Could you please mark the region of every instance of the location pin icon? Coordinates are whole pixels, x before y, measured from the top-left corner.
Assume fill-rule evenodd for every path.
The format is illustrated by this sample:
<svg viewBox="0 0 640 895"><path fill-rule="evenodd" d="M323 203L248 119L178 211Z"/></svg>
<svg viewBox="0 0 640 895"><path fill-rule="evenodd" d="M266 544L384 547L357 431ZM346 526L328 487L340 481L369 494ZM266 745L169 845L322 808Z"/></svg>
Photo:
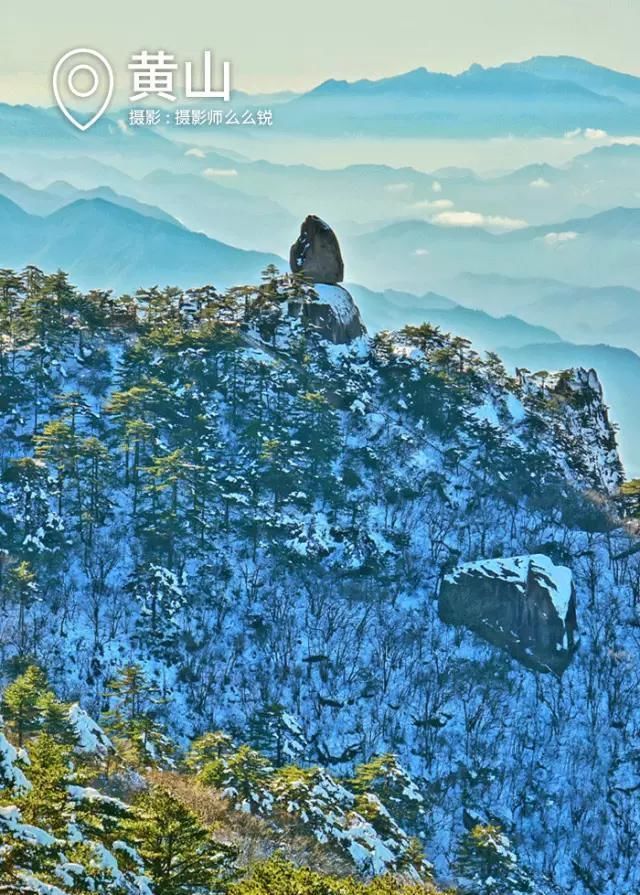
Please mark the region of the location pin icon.
<svg viewBox="0 0 640 895"><path fill-rule="evenodd" d="M58 106L67 119L79 130L86 131L102 116L108 107L112 97L114 88L114 78L112 69L107 59L98 51L85 48L78 48L70 51L63 55L54 68L52 79L53 92ZM85 113L91 116L84 120ZM78 118L79 112L83 118ZM97 107L98 102L102 103Z"/></svg>

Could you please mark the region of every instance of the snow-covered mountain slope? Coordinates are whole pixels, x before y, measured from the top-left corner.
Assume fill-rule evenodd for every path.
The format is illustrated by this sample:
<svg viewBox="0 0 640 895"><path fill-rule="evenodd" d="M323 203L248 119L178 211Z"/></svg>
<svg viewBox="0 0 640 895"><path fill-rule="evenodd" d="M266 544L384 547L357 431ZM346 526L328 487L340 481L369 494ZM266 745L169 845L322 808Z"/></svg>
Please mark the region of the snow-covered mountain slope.
<svg viewBox="0 0 640 895"><path fill-rule="evenodd" d="M335 345L288 309L317 301L296 279L267 274L261 287L241 287L220 296L212 289L149 291L115 301L106 294L77 295L59 275L46 279L34 271L2 284L7 311L0 369L0 543L7 570L2 582L2 658L6 675L29 656L45 666L57 693L96 715L106 707L105 684L125 663L141 663L165 701L156 709L172 738L184 745L196 734L221 728L275 756L281 745L269 720L276 704L298 724L296 762L320 763L339 774L383 751L396 753L419 786L425 809L409 831L420 835L440 880L453 879L452 856L469 811L499 824L550 891L632 893L640 883L635 847L640 826L637 730L639 556L619 557L630 544L612 503L623 476L597 375L592 371L510 377L495 355L478 356L467 342L426 325ZM436 600L442 579L461 562L541 554L573 574L580 645L563 677L537 674L472 632L441 621Z"/></svg>

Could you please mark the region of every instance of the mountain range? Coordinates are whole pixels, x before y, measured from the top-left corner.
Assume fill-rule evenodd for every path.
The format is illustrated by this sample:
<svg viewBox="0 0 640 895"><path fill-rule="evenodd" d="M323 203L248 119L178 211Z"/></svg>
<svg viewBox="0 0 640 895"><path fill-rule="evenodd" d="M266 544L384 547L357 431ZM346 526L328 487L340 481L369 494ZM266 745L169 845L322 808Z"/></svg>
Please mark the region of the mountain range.
<svg viewBox="0 0 640 895"><path fill-rule="evenodd" d="M272 263L283 264L277 256L238 249L166 221L148 217L133 210L101 199L78 200L44 217L29 215L8 199L0 197L0 237L3 265L21 267L33 263L52 270L61 267L71 271L83 288L106 288L118 291L134 290L144 283L184 285L212 283L222 288L245 280L256 281L262 269Z"/></svg>
<svg viewBox="0 0 640 895"><path fill-rule="evenodd" d="M480 137L518 135L559 136L574 128L603 129L615 134L634 134L638 126L637 110L640 103L640 78L569 56L538 56L524 61L507 63L489 69L475 64L459 74L435 72L423 67L384 79L352 81L330 79L302 94L285 91L270 97L235 92L233 101L247 107L263 107L266 101L277 106L278 127L290 132L334 137L344 135ZM79 134L63 120L56 109L0 104L0 129L3 145L19 145L23 139L60 148L108 142L111 151L121 151L126 142L131 155L161 150L163 137L153 128L138 128L133 135L124 125L127 116L117 111L102 119L87 134Z"/></svg>
<svg viewBox="0 0 640 895"><path fill-rule="evenodd" d="M530 227L519 221L497 221L466 213L445 212L439 218L440 223L418 220L396 222L347 240L352 261L351 276L366 285L376 281L382 286L416 292L427 282L439 289L450 279L464 273L550 278L580 285L601 287L613 283L634 288L640 279L640 259L637 252L637 242L640 235L640 207L618 207L592 216ZM475 222L511 228L513 232L491 233Z"/></svg>
<svg viewBox="0 0 640 895"><path fill-rule="evenodd" d="M404 136L437 136L559 135L572 128L601 128L617 133L632 133L637 120L637 107L640 95L640 79L612 71L572 57L538 57L522 63L511 63L487 69L477 64L456 76L420 68L398 75L377 80L346 81L333 79L326 81L307 93L291 100L279 109L279 118L289 129L328 134L352 133Z"/></svg>

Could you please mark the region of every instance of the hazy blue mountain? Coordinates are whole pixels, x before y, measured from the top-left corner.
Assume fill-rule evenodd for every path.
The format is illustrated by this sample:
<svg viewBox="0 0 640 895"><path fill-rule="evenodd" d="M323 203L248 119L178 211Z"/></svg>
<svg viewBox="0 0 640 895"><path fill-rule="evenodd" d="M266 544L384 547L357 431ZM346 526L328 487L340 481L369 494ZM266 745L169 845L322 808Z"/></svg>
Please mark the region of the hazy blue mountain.
<svg viewBox="0 0 640 895"><path fill-rule="evenodd" d="M365 226L371 230L399 220L431 221L447 210L514 219L536 226L556 221L587 217L613 207L640 205L640 189L633 189L640 176L640 147L619 145L601 148L580 156L561 168L543 164L530 165L498 177L480 177L467 169L442 169L429 173L407 167L361 164L338 169L319 169L306 164L287 165L246 159L227 151L186 148L165 141L148 153L126 154L101 140L74 145L73 153L84 149L88 155L73 155L68 147L54 158L41 152L27 153L4 146L0 148L0 170L33 186L45 186L53 180L64 180L82 190L107 187L144 203L160 207L192 229L201 230L214 238L252 248L276 250L295 220L311 211L331 220L341 233L354 235ZM195 181L163 182L158 171L171 172L165 177L195 177ZM254 202L254 214L247 214L247 196ZM411 284L411 291L423 292L426 284ZM157 180L144 182L151 173Z"/></svg>
<svg viewBox="0 0 640 895"><path fill-rule="evenodd" d="M567 337L571 337L574 341L598 338L609 343L640 351L640 290L619 286L596 288L564 287L548 292L522 310L525 318L531 321L553 318L555 326Z"/></svg>
<svg viewBox="0 0 640 895"><path fill-rule="evenodd" d="M445 296L434 293L427 293L420 296L410 293L389 289L379 292L355 283L345 284L359 308L369 332L374 332L385 329L397 329L406 324L416 324L427 320L430 313L436 310L448 310L456 307L456 303Z"/></svg>
<svg viewBox="0 0 640 895"><path fill-rule="evenodd" d="M11 178L38 188L43 188L56 181L64 181L79 189L86 190L106 186L125 194L132 178L116 166L87 155L56 154L48 155L42 151L32 152L12 150L0 146L0 169Z"/></svg>
<svg viewBox="0 0 640 895"><path fill-rule="evenodd" d="M308 213L311 209L335 223L344 220L368 223L406 216L416 202L438 199L438 193L434 191L435 176L409 167L396 168L385 165L358 164L335 169L321 169L306 164L284 165L261 160L255 161L241 161L233 160L216 151L205 153L204 157L189 156L181 164L189 167L191 173L200 175L205 171L211 172L211 179L227 187L254 197L277 198L277 202L298 218Z"/></svg>
<svg viewBox="0 0 640 895"><path fill-rule="evenodd" d="M640 207L616 207L589 217L572 219L555 226L560 233L567 231L598 236L604 239L620 238L627 239L636 239L640 234ZM528 239L546 235L550 228L548 224L529 228L505 235L505 239L512 241L524 241Z"/></svg>
<svg viewBox="0 0 640 895"><path fill-rule="evenodd" d="M640 351L640 290L616 285L602 287L574 286L559 281L530 278L464 275L455 282L456 294L461 296L465 304L499 313L510 310L529 323L540 324L553 320L554 329L564 338L576 342L591 342L598 340L633 350Z"/></svg>
<svg viewBox="0 0 640 895"><path fill-rule="evenodd" d="M24 145L25 141L42 143L50 146L62 144L79 145L80 132L71 126L56 108L43 108L25 104L15 105L0 102L0 132L3 149L11 144Z"/></svg>
<svg viewBox="0 0 640 895"><path fill-rule="evenodd" d="M559 342L560 338L555 332L543 326L532 325L512 315L494 317L483 311L463 307L447 297L434 293L427 293L421 296L390 290L379 293L355 284L349 284L348 288L358 305L365 324L371 332L386 329L398 329L407 324L417 325L427 321L448 332L453 332L471 340L479 350L495 350L498 346L507 345L514 349L536 342Z"/></svg>
<svg viewBox="0 0 640 895"><path fill-rule="evenodd" d="M480 136L515 134L561 134L572 128L599 127L614 132L630 132L636 110L616 97L600 93L571 79L543 77L517 68L486 68L474 65L459 75L432 72L422 68L378 80L339 81L328 80L302 96L293 99L279 108L279 123L288 128L326 135L353 133L405 136L413 135Z"/></svg>
<svg viewBox="0 0 640 895"><path fill-rule="evenodd" d="M32 214L47 214L57 209L60 205L58 198L45 190L35 189L21 182L8 177L0 172L0 194L18 205L24 210Z"/></svg>
<svg viewBox="0 0 640 895"><path fill-rule="evenodd" d="M27 210L37 214L46 214L78 198L102 198L109 202L130 208L146 216L185 226L189 229L203 232L212 238L250 250L276 251L285 247L295 238L298 222L289 211L267 196L251 196L239 190L234 190L201 173L197 175L157 170L142 178L132 177L114 167L84 159L81 167L75 159L63 160L53 159L39 169L61 177L46 185L45 191L14 187L0 178L0 193L11 198ZM23 175L37 168L33 164Z"/></svg>
<svg viewBox="0 0 640 895"><path fill-rule="evenodd" d="M169 223L141 215L136 212L100 199L76 201L46 217L28 215L8 199L0 197L0 266L17 268L31 262L47 269L63 268L70 273L81 288L109 288L119 291L135 289L142 284L169 284L181 286L209 283L222 287L245 281L256 281L262 269L269 263L284 264L277 256L241 250Z"/></svg>
<svg viewBox="0 0 640 895"><path fill-rule="evenodd" d="M536 56L522 62L508 63L500 66L500 70L524 72L543 78L554 80L569 81L596 93L619 98L626 102L640 103L640 78L629 74L618 72L577 57L563 55L559 56Z"/></svg>
<svg viewBox="0 0 640 895"><path fill-rule="evenodd" d="M567 220L542 226L528 227L501 234L490 233L478 227L464 226L437 226L429 222L412 220L394 223L380 229L347 240L350 260L349 277L365 284L420 293L426 288L447 291L450 280L463 273L498 274L515 277L544 277L588 287L602 287L612 283L633 288L640 282L640 255L637 249L640 236L640 208L616 208L591 217Z"/></svg>
<svg viewBox="0 0 640 895"><path fill-rule="evenodd" d="M447 209L522 220L533 225L588 216L618 206L640 204L640 188L634 192L633 184L640 181L640 147L620 144L597 149L578 157L562 168L544 164L532 164L498 177L481 177L466 169L443 169L428 173L406 167L398 168L382 165L353 165L340 169L317 169L307 165L280 165L264 161L236 162L217 152L181 160L181 165L198 175L209 169L223 186L255 196L270 198L276 194L280 203L296 216L305 215L310 208L347 230L351 221L357 224L412 219L430 220Z"/></svg>
<svg viewBox="0 0 640 895"><path fill-rule="evenodd" d="M429 182L398 174L396 182L405 184L403 191L393 196L394 205L387 205L395 217L433 216L437 210L423 200L438 198L449 201L453 209L523 220L533 225L545 224L550 221L587 217L614 207L640 205L640 156L640 145L614 144L597 148L580 155L561 167L547 164L530 164L503 175L492 177L479 177L463 170L459 172L435 171L429 176ZM435 198L430 191L434 179L440 182L439 196Z"/></svg>
<svg viewBox="0 0 640 895"><path fill-rule="evenodd" d="M275 251L287 246L295 238L298 221L292 214L276 201L266 196L253 196L227 186L227 182L235 177L222 177L220 182L211 176L190 174L178 174L163 170L158 170L131 184L132 194L150 201L155 195L165 208L191 229L203 232L210 236L241 247Z"/></svg>
<svg viewBox="0 0 640 895"><path fill-rule="evenodd" d="M79 199L101 199L131 210L143 215L170 223L179 226L183 226L178 220L157 206L138 201L130 196L121 195L109 187L99 187L89 190L79 190L65 181L55 181L47 187L46 192L62 200L60 207L64 204L68 204Z"/></svg>
<svg viewBox="0 0 640 895"><path fill-rule="evenodd" d="M392 97L397 98L439 96L451 99L472 94L481 96L491 95L527 97L532 96L538 98L542 95L572 96L603 104L602 98L569 80L555 80L541 79L528 73L506 68L486 68L475 63L459 75L433 72L423 67L397 75L375 80L363 79L352 82L330 79L292 102L300 102L305 99L329 96Z"/></svg>
<svg viewBox="0 0 640 895"><path fill-rule="evenodd" d="M13 201L30 214L46 215L76 200L99 198L132 210L144 215L181 226L175 218L155 206L139 202L129 197L120 195L109 187L100 187L90 190L81 190L64 181L56 181L44 189L35 189L18 181L13 180L0 173L0 194Z"/></svg>
<svg viewBox="0 0 640 895"><path fill-rule="evenodd" d="M179 150L154 128L126 128L122 119L106 114L87 131L82 132L73 127L64 117L57 107L41 107L0 103L0 132L2 148L6 149L12 146L23 149L26 143L30 149L56 150L65 149L86 153L93 152L121 152L126 146L126 155L134 156L140 153L160 152L173 154Z"/></svg>

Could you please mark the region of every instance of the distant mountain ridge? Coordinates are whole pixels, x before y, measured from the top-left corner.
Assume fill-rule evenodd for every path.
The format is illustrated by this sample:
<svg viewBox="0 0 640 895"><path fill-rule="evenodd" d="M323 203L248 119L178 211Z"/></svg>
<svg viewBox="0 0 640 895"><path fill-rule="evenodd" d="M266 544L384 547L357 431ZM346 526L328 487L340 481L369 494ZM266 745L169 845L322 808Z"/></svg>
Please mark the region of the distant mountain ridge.
<svg viewBox="0 0 640 895"><path fill-rule="evenodd" d="M403 136L419 135L450 136L526 135L560 135L573 128L602 128L614 133L634 133L640 101L640 78L575 57L567 56L540 56L517 62L508 62L491 68L476 64L457 74L430 71L425 66L378 80L362 79L351 81L330 78L303 94L283 90L272 97L236 92L235 97L247 105L263 106L266 100L278 105L278 126L287 130L336 136L355 133ZM131 140L130 152L142 152L168 142L156 128L126 129L122 111L114 110L87 133L81 135L63 121L56 108L0 105L0 134L5 145L28 137L33 142L43 138L67 146L82 145L81 141L107 140L112 147L122 146L122 140Z"/></svg>
<svg viewBox="0 0 640 895"><path fill-rule="evenodd" d="M500 67L504 70L527 72L537 77L570 81L592 91L627 101L634 98L640 103L640 77L610 69L604 66L595 64L581 58L572 56L550 56L540 55L518 63L506 63Z"/></svg>
<svg viewBox="0 0 640 895"><path fill-rule="evenodd" d="M30 215L9 199L0 195L0 239L3 265L21 266L32 263L55 269L60 267L71 270L83 288L109 288L119 292L135 289L140 282L180 285L190 282L212 283L222 288L245 280L256 281L262 269L271 263L283 264L277 256L238 249L168 222L148 217L100 198L77 200L45 217Z"/></svg>
<svg viewBox="0 0 640 895"><path fill-rule="evenodd" d="M450 95L456 94L489 92L502 93L515 92L521 95L544 93L548 95L559 94L564 97L568 94L606 104L610 100L572 80L541 78L516 66L510 67L485 68L476 63L460 74L433 72L424 67L377 80L363 79L350 82L343 80L329 79L300 97L295 97L293 103L305 97L332 95L349 93L363 96L384 94L401 96Z"/></svg>
<svg viewBox="0 0 640 895"><path fill-rule="evenodd" d="M351 82L331 78L280 107L280 119L289 128L308 128L336 134L349 127L349 133L404 135L464 136L561 134L572 128L599 128L618 133L631 132L640 100L640 79L569 57L546 57L487 68L475 63L459 74L433 72L423 67L379 80L362 79Z"/></svg>

